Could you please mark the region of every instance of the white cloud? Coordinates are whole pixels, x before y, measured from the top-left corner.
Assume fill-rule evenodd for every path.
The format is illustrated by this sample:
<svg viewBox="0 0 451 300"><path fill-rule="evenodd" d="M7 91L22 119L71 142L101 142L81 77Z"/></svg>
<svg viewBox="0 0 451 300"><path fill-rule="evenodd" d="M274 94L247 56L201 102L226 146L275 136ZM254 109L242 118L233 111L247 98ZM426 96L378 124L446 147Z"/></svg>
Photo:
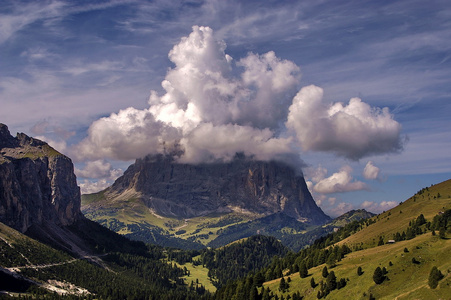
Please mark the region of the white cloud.
<svg viewBox="0 0 451 300"><path fill-rule="evenodd" d="M341 202L334 207L329 207L325 209L324 209L327 214L333 217L337 217L353 209L355 207L350 203L345 202Z"/></svg>
<svg viewBox="0 0 451 300"><path fill-rule="evenodd" d="M336 197L330 197L329 196L328 201L331 206L335 205L335 203L337 199Z"/></svg>
<svg viewBox="0 0 451 300"><path fill-rule="evenodd" d="M177 129L167 126L163 123L155 120L152 114L147 110L139 110L131 107L112 114L108 117L102 118L94 122L88 130L89 136L72 148L72 156L79 159L92 159L111 158L126 161L141 157L147 154L164 153L167 144L174 141L179 137Z"/></svg>
<svg viewBox="0 0 451 300"><path fill-rule="evenodd" d="M106 179L101 179L97 181L94 182L87 179L86 179L79 183L81 193L84 194L89 194L98 192L105 189L111 185L111 182Z"/></svg>
<svg viewBox="0 0 451 300"><path fill-rule="evenodd" d="M242 152L249 156L256 156L257 159L268 160L279 154L290 152L290 139L274 138L274 134L271 130L267 129L262 130L248 126L243 126L228 124L219 126L215 126L210 123L202 123L186 137L182 139L180 143L186 151L181 160L188 162L193 162L212 161L220 159L229 160L233 158L237 152Z"/></svg>
<svg viewBox="0 0 451 300"><path fill-rule="evenodd" d="M81 191L82 194L86 194L93 193L100 191L106 188L112 184L115 180L123 174L123 169L116 169L108 162L104 160L98 160L94 161L87 161L82 169L75 168L75 173L78 179L83 178L83 180L78 180Z"/></svg>
<svg viewBox="0 0 451 300"><path fill-rule="evenodd" d="M88 161L85 165L83 169L75 168L75 173L77 177L84 178L107 178L111 180L117 179L123 173L121 169L114 169L110 163L103 160L98 160L94 161Z"/></svg>
<svg viewBox="0 0 451 300"><path fill-rule="evenodd" d="M46 2L44 3L35 2L31 4L24 5L18 3L12 6L14 14L4 14L0 15L0 44L5 42L24 27L40 19L51 19L61 17L62 10L66 5L65 3L58 1L52 1L50 4Z"/></svg>
<svg viewBox="0 0 451 300"><path fill-rule="evenodd" d="M325 194L346 192L362 190L367 190L368 186L364 183L359 181L353 181L352 172L352 168L348 166L345 166L340 169L340 171L333 174L329 177L322 179L314 185L313 189L315 192Z"/></svg>
<svg viewBox="0 0 451 300"><path fill-rule="evenodd" d="M374 180L379 178L379 175L380 169L374 165L372 161L368 161L364 169L363 174L366 179L370 179Z"/></svg>
<svg viewBox="0 0 451 300"><path fill-rule="evenodd" d="M215 39L211 28L194 26L193 31L188 37L184 37L169 53L169 58L176 66L169 70L162 84L165 93L161 96L152 90L149 100L149 108L140 110L131 107L95 121L89 128L89 136L73 148L73 155L78 158L98 159L104 157L123 160L128 160L154 153L162 153L181 147L184 153L180 159L185 162L198 162L232 158L236 152L242 152L260 159L267 159L293 152L291 148L292 138L277 136L281 118L285 118L290 102L290 90L292 95L299 80L299 69L294 63L277 58L272 51L260 56L251 54L239 61L238 66L244 69L240 77L233 75L233 59L225 53L225 43Z"/></svg>
<svg viewBox="0 0 451 300"><path fill-rule="evenodd" d="M195 163L216 160L229 160L238 152L264 160L298 152L294 147L298 143L306 150L331 151L350 158L359 158L369 154L389 152L399 150L399 126L386 109L373 108L354 97L346 107L339 103L328 105L322 103L322 89L314 86L303 87L294 98L300 79L300 68L292 62L280 59L271 51L261 55L251 53L237 62L225 52L226 43L215 38L213 30L208 27L193 26L191 34L181 39L169 53L169 58L174 64L162 82L164 92L161 96L155 91L151 91L148 109L128 108L96 121L90 126L87 137L73 148L73 155L79 159L99 159L104 157L122 160L129 160L149 154L164 153L174 149L182 150L181 161ZM315 184L315 190L328 193L364 189L365 185L352 179L346 170ZM109 61L97 65L100 69L113 67Z"/></svg>
<svg viewBox="0 0 451 300"><path fill-rule="evenodd" d="M351 98L347 106L339 102L332 104L323 104L323 89L313 85L302 88L294 98L293 103L290 107L286 126L295 132L301 147L305 150L332 152L350 159L359 159L369 155L401 151L402 147L400 136L401 125L395 121L387 108L380 109L372 107L358 98Z"/></svg>
<svg viewBox="0 0 451 300"><path fill-rule="evenodd" d="M379 203L378 203L371 201L365 201L359 206L362 208L368 211L375 213L380 213L383 211L389 210L390 209L398 205L398 203L394 201L383 201Z"/></svg>

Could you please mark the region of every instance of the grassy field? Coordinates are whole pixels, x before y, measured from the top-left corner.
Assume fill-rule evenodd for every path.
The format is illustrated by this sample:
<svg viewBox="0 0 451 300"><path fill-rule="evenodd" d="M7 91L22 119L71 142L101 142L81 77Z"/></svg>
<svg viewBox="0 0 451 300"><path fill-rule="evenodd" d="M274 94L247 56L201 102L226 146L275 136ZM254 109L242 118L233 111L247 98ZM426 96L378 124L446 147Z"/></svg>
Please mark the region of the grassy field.
<svg viewBox="0 0 451 300"><path fill-rule="evenodd" d="M344 278L350 279L344 288L332 291L326 298L333 299L367 299L371 293L376 299L451 299L451 260L449 256L451 252L451 239L444 240L429 233L417 237L411 240L376 247L350 253L333 269L328 269L334 271L337 279ZM324 264L309 270L309 276L305 278L300 278L298 273L290 275L291 279L289 292L284 293L285 297L289 294L298 291L307 299L316 299L320 287L311 288L310 281L312 276L317 284L325 280L321 274ZM427 283L430 270L433 266L437 266L445 276L436 289L430 289ZM372 278L374 270L378 267L386 267L388 280L379 285L375 284ZM283 294L278 290L280 279L264 283L265 287L269 286L271 290L279 295ZM364 271L363 275L357 276L357 269L360 265ZM418 260L419 264L412 263L412 258ZM409 252L405 253L403 248L407 248Z"/></svg>
<svg viewBox="0 0 451 300"><path fill-rule="evenodd" d="M104 201L104 194L101 192L96 194L82 195L82 209L85 215L90 219L96 221L106 220L106 224L111 224L120 222L124 225L119 229L111 228L111 226L106 226L121 234L128 234L132 232L126 227L127 225L140 224L149 224L161 228L168 236L172 236L184 239L191 239L204 245L206 245L218 236L217 232L230 226L248 221L254 219L259 216L253 215L236 213L209 215L200 217L183 219L171 218L158 215L150 209L139 199L139 195L128 195L123 199L115 199L115 201ZM96 209L99 207L103 209Z"/></svg>
<svg viewBox="0 0 451 300"><path fill-rule="evenodd" d="M352 248L356 245L363 245L364 250L349 253L333 270L337 278L347 278L347 284L344 288L332 291L326 298L333 299L368 299L370 294L377 299L451 299L451 238L449 233L446 239L441 239L429 231L410 240L377 246L380 235L386 243L397 232L401 233L407 229L410 221L423 214L427 221L432 221L433 217L441 212L451 208L451 180L423 189L401 204L390 210L372 218L375 222L337 244L346 244ZM317 284L325 280L321 274L324 264L309 270L309 277L301 279L298 273L290 275L291 281L289 291L284 293L284 297L298 291L305 297L302 299L316 299L320 287L311 288L310 283L312 276ZM436 289L431 289L428 285L428 277L433 266L437 266L440 271L445 275ZM373 280L373 272L378 267L388 269L388 279L378 286ZM264 287L268 287L275 293L282 294L279 290L280 279L264 283ZM360 277L357 273L358 266L362 268L364 272ZM406 247L408 252L403 251Z"/></svg>
<svg viewBox="0 0 451 300"><path fill-rule="evenodd" d="M208 269L204 267L201 265L196 266L191 263L186 263L182 265L175 263L181 268L186 267L188 271L189 269L190 275L186 276L183 277L183 278L188 286L191 284L191 280L195 285L197 281L198 283L203 285L208 291L212 292L212 293L216 291L216 287L213 285L208 276ZM194 260L198 259L198 257L195 257ZM175 262L170 262L173 263Z"/></svg>
<svg viewBox="0 0 451 300"><path fill-rule="evenodd" d="M416 218L422 213L427 221L432 221L433 217L440 212L451 208L451 180L449 180L429 187L420 194L416 194L401 204L387 211L372 218L376 223L372 224L368 227L352 235L346 239L340 242L340 244L346 243L349 246L351 246L362 243L364 248L372 247L376 246L380 236L383 236L385 242L393 238L393 235L397 232L401 233L407 229L410 221Z"/></svg>

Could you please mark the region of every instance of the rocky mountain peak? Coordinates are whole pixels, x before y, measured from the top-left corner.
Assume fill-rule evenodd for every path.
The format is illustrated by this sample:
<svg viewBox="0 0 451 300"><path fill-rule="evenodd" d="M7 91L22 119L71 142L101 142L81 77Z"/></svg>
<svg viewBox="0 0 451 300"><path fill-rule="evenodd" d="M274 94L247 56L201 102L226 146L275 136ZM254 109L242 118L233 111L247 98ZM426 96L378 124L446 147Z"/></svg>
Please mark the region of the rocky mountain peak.
<svg viewBox="0 0 451 300"><path fill-rule="evenodd" d="M158 214L169 217L188 218L206 215L212 213L223 213L236 212L256 214L264 216L279 212L299 220L306 221L316 224L321 224L329 219L316 204L309 191L302 175L297 175L294 169L285 163L274 161L258 161L239 156L227 163L214 163L193 165L189 164L178 163L168 156L158 155L139 159L127 169L123 176L117 179L115 183L105 192L105 196L110 199L123 199L132 195L136 198L140 198L147 206Z"/></svg>
<svg viewBox="0 0 451 300"><path fill-rule="evenodd" d="M72 162L69 158L61 154L44 142L21 133L14 137L10 133L6 125L0 123L0 221L11 227L23 232L35 224L39 225L47 222L58 225L71 225L82 216L80 209L80 191L77 185Z"/></svg>

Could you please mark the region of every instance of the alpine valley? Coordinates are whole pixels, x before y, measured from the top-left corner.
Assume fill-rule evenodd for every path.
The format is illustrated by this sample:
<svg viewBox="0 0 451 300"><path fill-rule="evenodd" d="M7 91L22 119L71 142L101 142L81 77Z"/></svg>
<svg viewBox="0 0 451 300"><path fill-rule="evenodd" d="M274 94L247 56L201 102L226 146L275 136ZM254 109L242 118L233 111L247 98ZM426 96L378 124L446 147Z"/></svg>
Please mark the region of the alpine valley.
<svg viewBox="0 0 451 300"><path fill-rule="evenodd" d="M148 156L138 160L110 187L99 193L81 196L70 159L43 142L23 134L11 135L6 125L0 124L0 282L1 298L56 299L297 299L448 299L451 292L451 240L451 180L421 188L411 197L392 209L377 216L359 209L332 220L315 204L302 175L283 162L256 161L239 154L230 162L196 165L177 163L172 156Z"/></svg>

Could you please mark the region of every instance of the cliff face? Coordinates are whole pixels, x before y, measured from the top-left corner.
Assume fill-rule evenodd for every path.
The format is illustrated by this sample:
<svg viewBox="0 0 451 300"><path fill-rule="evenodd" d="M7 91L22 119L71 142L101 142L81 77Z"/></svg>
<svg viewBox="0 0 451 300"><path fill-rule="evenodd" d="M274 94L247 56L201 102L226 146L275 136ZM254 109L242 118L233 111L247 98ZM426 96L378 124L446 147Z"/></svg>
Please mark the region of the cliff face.
<svg viewBox="0 0 451 300"><path fill-rule="evenodd" d="M170 217L188 218L200 216L212 213L226 213L234 211L247 212L268 215L279 212L300 220L321 224L330 219L315 203L307 187L303 176L296 175L294 170L287 165L279 162L270 162L256 161L244 158L237 158L229 163L192 165L176 163L171 159L162 156L139 159L106 191L105 196L111 200L123 198L132 195L140 198L150 208L158 214Z"/></svg>
<svg viewBox="0 0 451 300"><path fill-rule="evenodd" d="M46 222L60 226L71 225L82 217L80 210L80 191L73 170L73 164L69 158L61 154L42 141L28 137L24 134L19 134L15 137L11 136L6 125L0 124L0 222L18 230L24 232L33 225L40 225Z"/></svg>

